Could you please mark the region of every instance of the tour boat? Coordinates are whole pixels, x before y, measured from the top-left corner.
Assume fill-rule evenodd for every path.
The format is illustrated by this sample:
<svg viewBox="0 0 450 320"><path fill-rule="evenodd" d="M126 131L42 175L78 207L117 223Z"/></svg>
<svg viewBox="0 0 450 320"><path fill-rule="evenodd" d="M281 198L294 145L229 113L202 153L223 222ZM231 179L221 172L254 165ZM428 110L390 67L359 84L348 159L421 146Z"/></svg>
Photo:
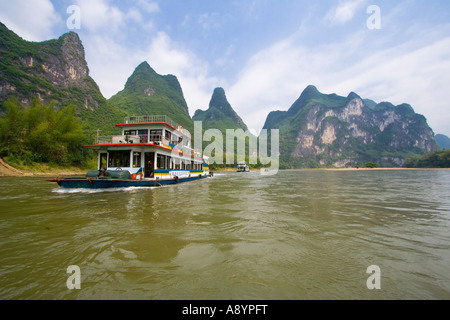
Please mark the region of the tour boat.
<svg viewBox="0 0 450 320"><path fill-rule="evenodd" d="M250 169L246 162L239 162L237 166L237 172L250 172Z"/></svg>
<svg viewBox="0 0 450 320"><path fill-rule="evenodd" d="M196 180L212 176L209 167L209 158L203 155L201 151L192 149L192 140L188 132L166 115L155 115L151 116L142 116L126 117L124 123L115 125L122 128L122 135L118 136L98 137L96 143L91 145L86 145L82 147L98 151L98 171L89 171L85 177L63 178L50 179L46 181L55 182L63 188L113 188L136 187L148 187L168 185Z"/></svg>

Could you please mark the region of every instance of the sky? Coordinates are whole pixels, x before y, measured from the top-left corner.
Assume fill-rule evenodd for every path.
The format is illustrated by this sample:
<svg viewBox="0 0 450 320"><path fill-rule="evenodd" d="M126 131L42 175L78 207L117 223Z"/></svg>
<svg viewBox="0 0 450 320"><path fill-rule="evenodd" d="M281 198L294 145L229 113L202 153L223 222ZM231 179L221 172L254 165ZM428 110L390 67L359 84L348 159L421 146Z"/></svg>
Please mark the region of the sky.
<svg viewBox="0 0 450 320"><path fill-rule="evenodd" d="M321 93L346 96L353 91L364 99L371 99L377 102L388 101L396 105L408 103L419 113L425 116L434 132L450 135L450 1L444 0L173 0L0 0L0 21L21 37L30 41L42 41L57 38L69 31L77 32L83 43L91 77L97 82L103 95L108 98L122 90L128 78L142 61L147 61L156 72L163 75L172 74L179 79L191 116L198 109L206 110L215 87L224 87L229 102L251 130L256 133L262 128L269 112L277 110L288 110L308 85L315 85Z"/></svg>

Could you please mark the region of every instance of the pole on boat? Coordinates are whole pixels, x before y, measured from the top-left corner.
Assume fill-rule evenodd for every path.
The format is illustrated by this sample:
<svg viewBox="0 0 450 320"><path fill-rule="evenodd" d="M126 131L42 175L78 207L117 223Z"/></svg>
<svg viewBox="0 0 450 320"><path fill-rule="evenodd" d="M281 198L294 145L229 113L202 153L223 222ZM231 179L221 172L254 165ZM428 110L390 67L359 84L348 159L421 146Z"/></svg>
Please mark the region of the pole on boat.
<svg viewBox="0 0 450 320"><path fill-rule="evenodd" d="M100 143L99 142L99 132L102 130L98 129L97 128L96 135L97 133L96 140L96 144Z"/></svg>

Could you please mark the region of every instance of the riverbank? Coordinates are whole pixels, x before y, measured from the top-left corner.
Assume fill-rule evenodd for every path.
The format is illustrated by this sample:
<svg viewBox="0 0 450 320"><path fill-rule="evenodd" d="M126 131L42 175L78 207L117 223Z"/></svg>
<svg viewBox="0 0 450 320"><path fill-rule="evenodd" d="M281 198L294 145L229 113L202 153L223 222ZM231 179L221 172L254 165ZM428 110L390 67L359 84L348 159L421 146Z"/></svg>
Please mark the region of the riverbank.
<svg viewBox="0 0 450 320"><path fill-rule="evenodd" d="M320 170L335 171L374 171L393 170L417 170L417 168L401 168L391 167L387 168L380 167L376 168L325 168Z"/></svg>
<svg viewBox="0 0 450 320"><path fill-rule="evenodd" d="M14 167L10 165L0 158L0 177L25 177L40 176L44 177L63 176L74 176L85 175L88 169L83 169L76 167L71 167L67 168L63 167L53 167L46 164L34 164L28 167Z"/></svg>
<svg viewBox="0 0 450 320"><path fill-rule="evenodd" d="M49 177L76 176L84 176L89 169L84 169L76 167L53 167L46 164L33 164L32 166L24 167L13 167L0 158L0 177L30 177L34 176ZM314 170L337 171L374 171L397 170L420 170L416 168L320 168L318 169L302 169L305 170ZM212 171L215 172L236 172L236 168L218 168ZM253 169L250 171L258 171L261 169Z"/></svg>

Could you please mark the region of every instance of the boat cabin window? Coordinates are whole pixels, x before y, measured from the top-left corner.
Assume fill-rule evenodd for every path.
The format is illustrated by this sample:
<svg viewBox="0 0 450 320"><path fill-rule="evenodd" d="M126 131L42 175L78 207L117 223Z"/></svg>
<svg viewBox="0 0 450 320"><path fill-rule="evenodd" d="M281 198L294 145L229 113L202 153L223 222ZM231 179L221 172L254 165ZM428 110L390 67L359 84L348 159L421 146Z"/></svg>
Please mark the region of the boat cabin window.
<svg viewBox="0 0 450 320"><path fill-rule="evenodd" d="M168 156L167 155L166 162L166 169L171 170L173 169L172 157Z"/></svg>
<svg viewBox="0 0 450 320"><path fill-rule="evenodd" d="M165 131L165 138L169 141L171 141L172 133L170 131L166 130Z"/></svg>
<svg viewBox="0 0 450 320"><path fill-rule="evenodd" d="M153 141L161 141L162 139L162 130L150 130L150 139L148 140Z"/></svg>
<svg viewBox="0 0 450 320"><path fill-rule="evenodd" d="M141 153L139 152L134 152L133 155L133 166L134 168L138 168L141 167Z"/></svg>
<svg viewBox="0 0 450 320"><path fill-rule="evenodd" d="M179 140L178 141L179 137L174 134L172 134L170 141L171 144L176 145L177 145Z"/></svg>
<svg viewBox="0 0 450 320"><path fill-rule="evenodd" d="M100 156L99 170L104 169L106 170L107 166L107 157L108 159L107 153L101 153Z"/></svg>
<svg viewBox="0 0 450 320"><path fill-rule="evenodd" d="M123 167L130 167L130 161L131 151L129 150L127 151L110 151L109 154L109 163L108 167L116 167L114 168Z"/></svg>
<svg viewBox="0 0 450 320"><path fill-rule="evenodd" d="M148 143L148 130L138 130L138 134L140 138L142 144L143 143Z"/></svg>
<svg viewBox="0 0 450 320"><path fill-rule="evenodd" d="M166 169L166 157L167 156L158 154L157 157L157 165L158 169Z"/></svg>
<svg viewBox="0 0 450 320"><path fill-rule="evenodd" d="M136 135L136 130L126 130L125 132L124 130L124 135L128 136L131 135Z"/></svg>

